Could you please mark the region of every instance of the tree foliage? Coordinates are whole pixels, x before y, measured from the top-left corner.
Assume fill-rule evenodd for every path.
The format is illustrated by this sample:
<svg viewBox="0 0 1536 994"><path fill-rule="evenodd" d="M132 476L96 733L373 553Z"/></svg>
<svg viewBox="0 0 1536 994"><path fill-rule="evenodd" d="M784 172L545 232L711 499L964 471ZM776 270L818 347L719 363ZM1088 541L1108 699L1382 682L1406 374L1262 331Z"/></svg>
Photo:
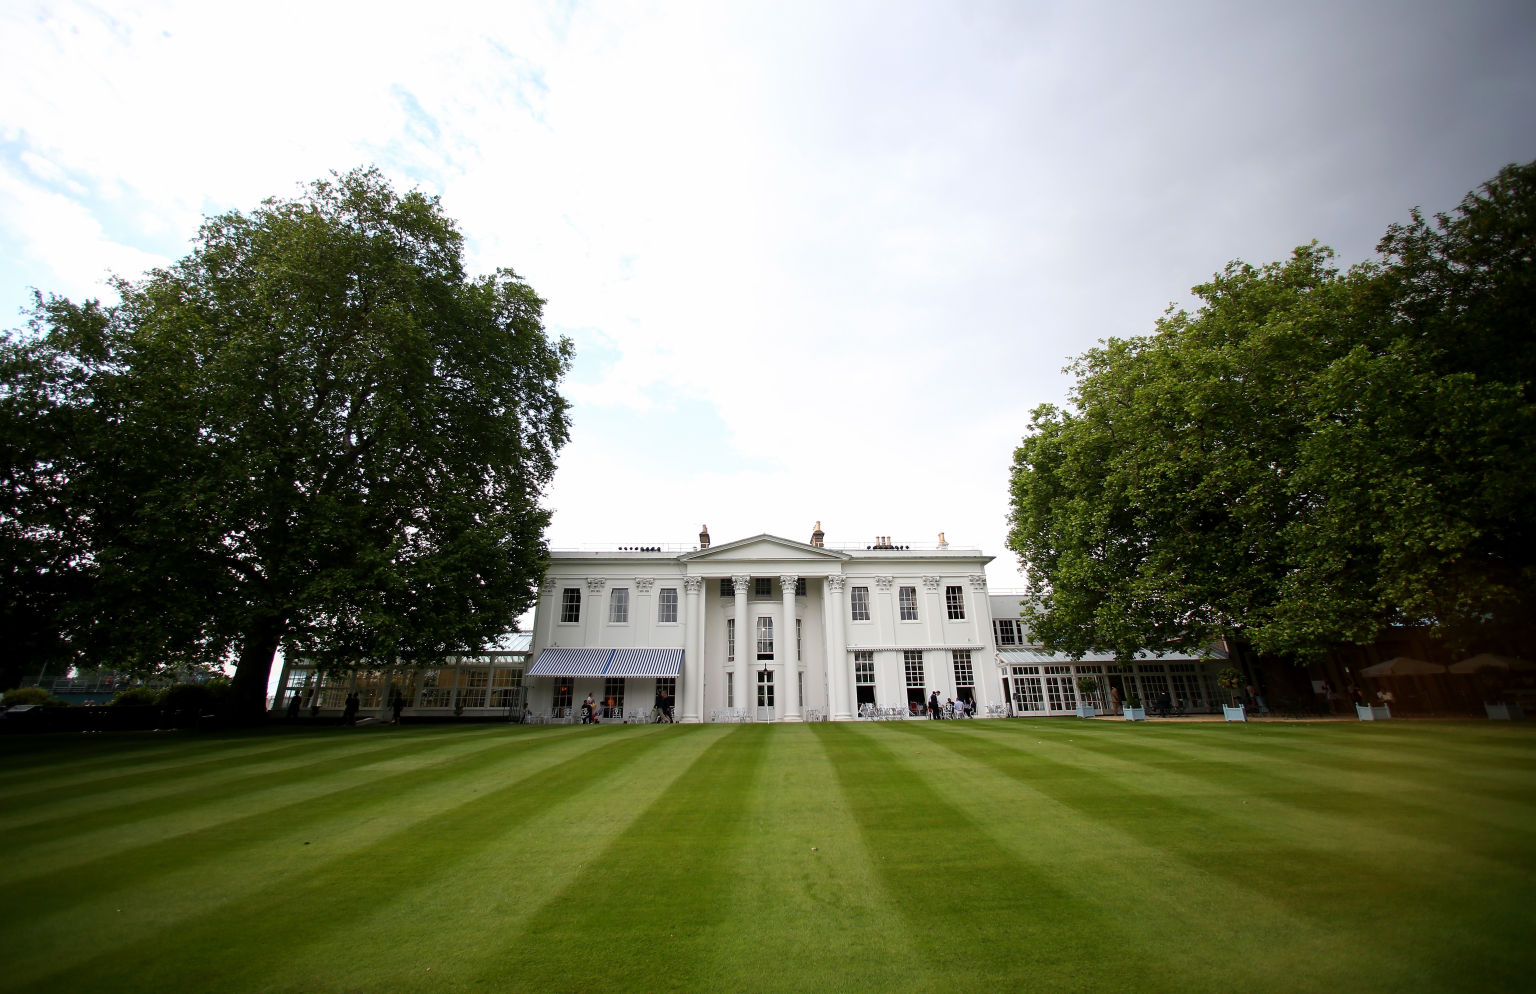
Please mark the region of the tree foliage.
<svg viewBox="0 0 1536 994"><path fill-rule="evenodd" d="M301 196L207 219L188 257L137 282L119 281L117 305L39 298L28 333L7 338L3 414L27 443L6 454L12 487L0 519L86 591L53 624L94 661L141 669L235 655L235 691L246 710L259 707L277 646L343 663L473 650L509 627L530 602L545 560L543 492L567 434L566 404L556 389L569 364L570 345L545 337L540 297L510 269L472 280L463 271L463 238L433 197L396 193L375 170L359 170L310 185Z"/></svg>
<svg viewBox="0 0 1536 994"><path fill-rule="evenodd" d="M1287 260L1258 268L1237 261L1193 291L1203 303L1195 312L1170 311L1147 338L1109 339L1077 360L1070 409L1041 406L1015 455L1011 487L1010 544L1027 567L1029 592L1023 612L1039 638L1064 650L1111 649L1125 656L1144 646L1192 648L1226 636L1275 652L1307 656L1339 642L1365 643L1393 624L1427 625L1457 645L1521 643L1536 612L1536 426L1533 260L1536 256L1536 164L1509 167L1447 215L1391 226L1379 247L1381 259L1340 273L1326 248L1303 246Z"/></svg>

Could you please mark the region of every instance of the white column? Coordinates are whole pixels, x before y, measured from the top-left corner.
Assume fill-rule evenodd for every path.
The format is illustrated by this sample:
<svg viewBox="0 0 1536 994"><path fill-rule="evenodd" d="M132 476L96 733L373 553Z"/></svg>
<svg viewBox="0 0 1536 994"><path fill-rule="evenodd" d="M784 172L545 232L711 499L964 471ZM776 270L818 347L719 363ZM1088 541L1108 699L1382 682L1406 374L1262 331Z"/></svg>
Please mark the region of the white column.
<svg viewBox="0 0 1536 994"><path fill-rule="evenodd" d="M780 713L786 721L801 721L799 697L799 679L800 665L795 622L795 600L798 575L780 575L782 601L782 631L779 656L785 662L782 668L783 684L778 697L783 703Z"/></svg>
<svg viewBox="0 0 1536 994"><path fill-rule="evenodd" d="M973 655L974 676L978 707L982 708L993 702L994 694L1001 694L1001 668L998 664L997 649L994 639L991 612L985 574L973 574L968 576L968 582L971 592L972 608L967 615L974 619L976 641L984 647L982 651ZM997 703L1008 703L1000 699Z"/></svg>
<svg viewBox="0 0 1536 994"><path fill-rule="evenodd" d="M704 600L701 595L703 578L696 576L685 576L684 580L687 612L685 631L685 649L682 676L682 713L680 720L686 723L696 723L702 721L703 677L704 668L702 658L705 621Z"/></svg>
<svg viewBox="0 0 1536 994"><path fill-rule="evenodd" d="M934 645L944 644L942 616L944 609L941 593L942 579L935 575L924 575L921 580L924 590L921 614L927 641Z"/></svg>
<svg viewBox="0 0 1536 994"><path fill-rule="evenodd" d="M285 709L288 703L288 684L291 671L291 666L288 651L282 653L283 658L277 690L274 696L272 707L274 711Z"/></svg>
<svg viewBox="0 0 1536 994"><path fill-rule="evenodd" d="M829 720L849 720L853 717L850 708L852 680L846 642L842 594L845 584L845 576L833 575L825 578L826 643L825 652L829 698Z"/></svg>
<svg viewBox="0 0 1536 994"><path fill-rule="evenodd" d="M588 647L597 647L604 644L602 636L606 622L607 605L603 596L606 583L605 577L586 578L586 601L584 623L585 638L583 644Z"/></svg>
<svg viewBox="0 0 1536 994"><path fill-rule="evenodd" d="M748 602L748 588L752 581L749 575L733 575L735 627L735 659L736 707L753 709L746 713L755 716L756 690L753 665L756 655L755 619L751 618Z"/></svg>
<svg viewBox="0 0 1536 994"><path fill-rule="evenodd" d="M631 621L633 635L630 645L636 647L648 647L651 643L650 636L656 621L656 615L652 597L654 577L636 577L634 581L635 601L632 606Z"/></svg>

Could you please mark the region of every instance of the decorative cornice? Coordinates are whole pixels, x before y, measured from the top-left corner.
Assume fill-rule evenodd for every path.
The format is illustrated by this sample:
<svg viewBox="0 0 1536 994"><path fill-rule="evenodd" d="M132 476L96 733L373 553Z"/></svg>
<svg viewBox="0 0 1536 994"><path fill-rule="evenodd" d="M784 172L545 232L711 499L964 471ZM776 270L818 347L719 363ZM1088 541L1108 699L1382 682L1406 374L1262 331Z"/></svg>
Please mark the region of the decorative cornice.
<svg viewBox="0 0 1536 994"><path fill-rule="evenodd" d="M650 592L655 581L655 577L636 577L634 580L635 586L638 593L647 594Z"/></svg>
<svg viewBox="0 0 1536 994"><path fill-rule="evenodd" d="M701 592L704 584L704 577L691 575L683 578L686 594L697 594Z"/></svg>
<svg viewBox="0 0 1536 994"><path fill-rule="evenodd" d="M883 652L918 651L968 651L977 653L985 651L985 647L978 645L966 645L950 644L943 645L848 645L845 651L849 652L860 651Z"/></svg>
<svg viewBox="0 0 1536 994"><path fill-rule="evenodd" d="M824 580L828 590L834 592L841 592L845 589L846 577L839 574L826 576Z"/></svg>
<svg viewBox="0 0 1536 994"><path fill-rule="evenodd" d="M587 589L590 594L599 594L604 590L606 583L606 578L598 577L586 579L586 585Z"/></svg>
<svg viewBox="0 0 1536 994"><path fill-rule="evenodd" d="M799 576L792 574L784 574L779 576L779 580L782 590L793 591L797 585L799 580Z"/></svg>
<svg viewBox="0 0 1536 994"><path fill-rule="evenodd" d="M941 583L941 577L934 575L926 575L922 577L922 582L926 589L933 592L937 592Z"/></svg>
<svg viewBox="0 0 1536 994"><path fill-rule="evenodd" d="M971 589L983 591L987 589L986 579L985 575L971 575L968 577Z"/></svg>
<svg viewBox="0 0 1536 994"><path fill-rule="evenodd" d="M893 576L889 575L881 575L874 578L877 588L882 591L889 591L893 584Z"/></svg>
<svg viewBox="0 0 1536 994"><path fill-rule="evenodd" d="M750 593L749 589L751 584L752 578L750 574L732 574L732 580L736 594L745 593Z"/></svg>

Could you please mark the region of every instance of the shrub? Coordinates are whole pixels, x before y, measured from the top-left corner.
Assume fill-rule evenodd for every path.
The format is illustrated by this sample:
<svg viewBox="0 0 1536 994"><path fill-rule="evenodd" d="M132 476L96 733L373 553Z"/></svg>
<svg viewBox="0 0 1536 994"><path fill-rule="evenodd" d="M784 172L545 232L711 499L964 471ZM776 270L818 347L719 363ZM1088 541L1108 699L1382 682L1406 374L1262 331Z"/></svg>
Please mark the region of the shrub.
<svg viewBox="0 0 1536 994"><path fill-rule="evenodd" d="M159 703L160 693L148 687L131 687L118 692L109 702L110 706L152 706Z"/></svg>
<svg viewBox="0 0 1536 994"><path fill-rule="evenodd" d="M228 680L216 679L205 683L188 683L176 684L164 690L160 695L159 702L171 711L195 713L199 715L207 713L220 713L226 710L229 696Z"/></svg>
<svg viewBox="0 0 1536 994"><path fill-rule="evenodd" d="M40 687L33 686L17 688L5 691L3 695L3 704L7 707L21 705L67 706L67 702L55 697L50 691Z"/></svg>

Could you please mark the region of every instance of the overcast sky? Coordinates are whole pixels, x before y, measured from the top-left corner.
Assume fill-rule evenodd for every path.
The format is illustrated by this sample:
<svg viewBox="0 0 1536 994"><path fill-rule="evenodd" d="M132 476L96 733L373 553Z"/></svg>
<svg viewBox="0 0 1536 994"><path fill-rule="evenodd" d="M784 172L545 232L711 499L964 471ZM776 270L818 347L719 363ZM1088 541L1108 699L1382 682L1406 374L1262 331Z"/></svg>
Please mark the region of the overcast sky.
<svg viewBox="0 0 1536 994"><path fill-rule="evenodd" d="M1103 337L1148 333L1162 310L1235 257L1262 264L1314 239L1334 247L1345 265L1368 257L1384 229L1415 206L1444 211L1507 163L1536 158L1536 3L1514 2L1064 3L504 3L9 3L0 8L0 305L11 328L32 287L73 297L105 295L108 272L132 277L185 254L202 215L252 206L333 171L374 162L398 184L438 194L467 237L472 272L513 267L545 297L548 330L575 340L573 434L550 494L552 547L692 543L705 522L717 543L768 531L805 542L819 519L831 544L949 541L993 553L993 589L1022 584L1005 544L1008 464L1036 404L1062 401L1070 385L1061 367Z"/></svg>

